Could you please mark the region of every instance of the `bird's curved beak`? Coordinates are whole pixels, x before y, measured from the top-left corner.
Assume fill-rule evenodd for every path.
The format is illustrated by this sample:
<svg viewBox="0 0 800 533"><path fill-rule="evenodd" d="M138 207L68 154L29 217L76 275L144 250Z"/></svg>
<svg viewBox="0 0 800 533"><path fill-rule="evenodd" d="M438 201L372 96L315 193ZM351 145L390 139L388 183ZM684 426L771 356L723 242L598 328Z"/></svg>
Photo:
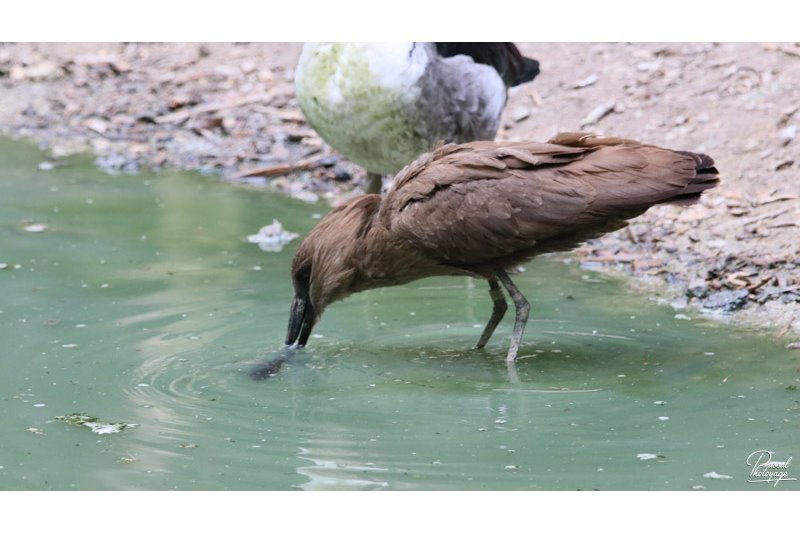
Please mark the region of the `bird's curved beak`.
<svg viewBox="0 0 800 533"><path fill-rule="evenodd" d="M302 347L306 345L308 338L315 323L315 312L309 296L301 297L295 295L291 305L287 336L285 342L287 346L293 345L296 341L298 347Z"/></svg>

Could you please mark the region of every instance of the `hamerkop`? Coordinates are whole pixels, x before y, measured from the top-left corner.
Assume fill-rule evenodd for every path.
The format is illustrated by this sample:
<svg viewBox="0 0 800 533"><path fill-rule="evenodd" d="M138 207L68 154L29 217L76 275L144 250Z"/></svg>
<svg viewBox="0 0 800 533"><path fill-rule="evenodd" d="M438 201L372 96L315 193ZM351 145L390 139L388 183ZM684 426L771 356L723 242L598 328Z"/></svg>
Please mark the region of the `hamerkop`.
<svg viewBox="0 0 800 533"><path fill-rule="evenodd" d="M457 143L494 139L506 100L507 88L533 80L540 70L537 60L523 57L513 43L305 43L295 74L297 100L309 124L335 149L368 171L367 193L381 192L382 174L395 174L440 140Z"/></svg>
<svg viewBox="0 0 800 533"><path fill-rule="evenodd" d="M561 133L547 143L479 141L460 145L448 144L422 156L399 173L385 198L375 194L356 197L327 215L305 238L292 261L292 277L294 288L286 344L303 346L328 305L358 291L402 284L430 276L463 275L487 279L493 304L492 314L475 347L480 348L486 344L508 308L500 284L515 303L516 317L506 360L515 360L529 313L529 303L510 278L507 271L541 253L569 250L587 240L624 227L627 220L643 213L652 205L668 202L686 204L720 181L712 159L707 155L666 149L618 138L607 138L581 133Z"/></svg>

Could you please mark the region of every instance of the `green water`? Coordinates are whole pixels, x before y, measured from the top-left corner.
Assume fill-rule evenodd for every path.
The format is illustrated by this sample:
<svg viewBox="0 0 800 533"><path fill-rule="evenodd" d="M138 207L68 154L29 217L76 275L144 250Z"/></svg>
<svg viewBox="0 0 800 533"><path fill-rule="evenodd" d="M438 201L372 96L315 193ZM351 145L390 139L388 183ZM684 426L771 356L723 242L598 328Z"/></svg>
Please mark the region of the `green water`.
<svg viewBox="0 0 800 533"><path fill-rule="evenodd" d="M773 341L774 332L744 331L700 318L679 321L671 308L655 304L602 274L578 269L557 258L539 258L515 279L533 306L519 362L509 370L503 361L512 322L510 312L485 351L470 351L492 306L485 283L458 278L433 278L406 286L363 293L330 307L305 350L297 352L276 377L257 383L247 376L253 364L281 350L291 293L288 271L297 240L278 253L263 252L244 238L277 218L289 230L305 235L325 208L184 173L106 175L82 160L50 171L36 169L43 156L28 144L0 139L0 264L0 335L3 371L0 375L0 489L491 489L691 489L776 490L800 488L800 482L748 483L747 455L759 449L773 450L778 461L800 453L800 392L796 391L800 355ZM76 412L136 426L115 434L99 434L54 418ZM31 222L48 226L43 232L24 231ZM788 465L790 477L800 477L800 464Z"/></svg>

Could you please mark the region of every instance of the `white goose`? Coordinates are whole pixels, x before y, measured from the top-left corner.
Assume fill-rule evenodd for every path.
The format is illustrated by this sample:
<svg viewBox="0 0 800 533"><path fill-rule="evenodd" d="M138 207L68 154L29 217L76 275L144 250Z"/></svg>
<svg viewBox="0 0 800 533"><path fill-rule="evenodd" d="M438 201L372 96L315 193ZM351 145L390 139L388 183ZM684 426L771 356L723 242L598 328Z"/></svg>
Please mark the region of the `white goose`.
<svg viewBox="0 0 800 533"><path fill-rule="evenodd" d="M539 62L522 56L513 43L309 43L304 46L295 74L297 100L307 120L327 143L368 172L367 192L380 193L383 175L396 173L439 141L460 143L494 139L507 95L507 88L532 80L539 72Z"/></svg>

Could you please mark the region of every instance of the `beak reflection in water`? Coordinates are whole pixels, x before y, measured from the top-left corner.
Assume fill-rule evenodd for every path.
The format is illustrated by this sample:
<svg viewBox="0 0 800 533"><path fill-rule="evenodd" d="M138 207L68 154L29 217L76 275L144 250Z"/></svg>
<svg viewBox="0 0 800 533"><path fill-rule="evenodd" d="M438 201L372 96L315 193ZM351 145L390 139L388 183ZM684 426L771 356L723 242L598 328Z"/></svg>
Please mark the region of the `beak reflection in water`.
<svg viewBox="0 0 800 533"><path fill-rule="evenodd" d="M259 363L250 370L249 374L252 379L258 381L267 379L277 374L296 349L305 346L315 322L315 314L313 306L307 296L303 298L296 295L291 304L286 343L280 355L272 359Z"/></svg>

